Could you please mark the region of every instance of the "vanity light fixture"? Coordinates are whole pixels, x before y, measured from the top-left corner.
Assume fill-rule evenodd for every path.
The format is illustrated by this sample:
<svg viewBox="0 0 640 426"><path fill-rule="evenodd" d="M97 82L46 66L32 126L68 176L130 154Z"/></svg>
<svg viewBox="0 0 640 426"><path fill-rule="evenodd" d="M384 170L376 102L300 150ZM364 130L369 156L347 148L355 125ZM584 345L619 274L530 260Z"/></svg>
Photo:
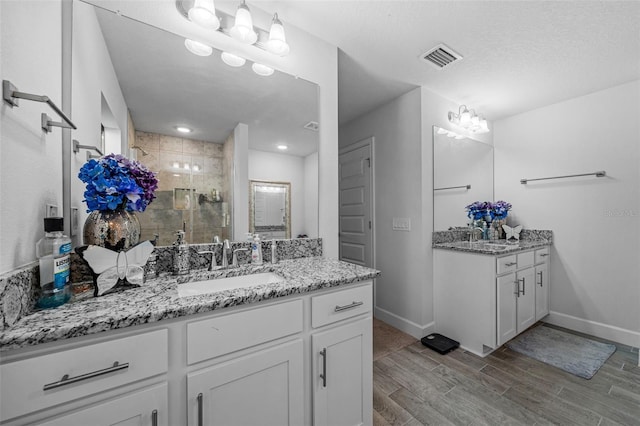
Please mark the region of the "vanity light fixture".
<svg viewBox="0 0 640 426"><path fill-rule="evenodd" d="M213 30L217 30L220 26L220 21L215 12L214 0L195 0L194 5L188 11L188 17L191 21L204 28Z"/></svg>
<svg viewBox="0 0 640 426"><path fill-rule="evenodd" d="M221 54L221 58L225 64L226 64L233 67L239 67L243 66L246 62L246 59L231 53L227 52L222 52Z"/></svg>
<svg viewBox="0 0 640 426"><path fill-rule="evenodd" d="M274 69L265 65L258 63L253 63L252 65L252 69L257 75L264 76L270 76L274 73Z"/></svg>
<svg viewBox="0 0 640 426"><path fill-rule="evenodd" d="M174 161L172 167L178 169L176 168L180 168L180 166L179 162L175 161L175 163Z"/></svg>
<svg viewBox="0 0 640 426"><path fill-rule="evenodd" d="M250 11L244 0L242 0L242 3L238 6L235 17L234 25L230 30L231 37L243 43L252 45L257 42L258 36L253 27L253 23Z"/></svg>
<svg viewBox="0 0 640 426"><path fill-rule="evenodd" d="M451 111L448 114L448 120L452 123L462 127L469 131L476 133L486 133L490 131L486 119L479 115L472 109L468 109L466 105L461 105L457 114Z"/></svg>
<svg viewBox="0 0 640 426"><path fill-rule="evenodd" d="M199 165L195 164L194 163L192 170L198 172L196 171L200 171L200 169Z"/></svg>
<svg viewBox="0 0 640 426"><path fill-rule="evenodd" d="M193 130L187 127L181 126L176 126L175 128L178 132L183 133L189 133Z"/></svg>
<svg viewBox="0 0 640 426"><path fill-rule="evenodd" d="M266 44L267 51L279 56L284 56L288 54L290 50L290 48L286 41L285 31L282 23L279 19L277 13L275 13L272 22L269 33L269 38Z"/></svg>
<svg viewBox="0 0 640 426"><path fill-rule="evenodd" d="M199 56L210 56L213 51L212 47L200 42L193 40L189 39L185 39L185 47L192 53Z"/></svg>

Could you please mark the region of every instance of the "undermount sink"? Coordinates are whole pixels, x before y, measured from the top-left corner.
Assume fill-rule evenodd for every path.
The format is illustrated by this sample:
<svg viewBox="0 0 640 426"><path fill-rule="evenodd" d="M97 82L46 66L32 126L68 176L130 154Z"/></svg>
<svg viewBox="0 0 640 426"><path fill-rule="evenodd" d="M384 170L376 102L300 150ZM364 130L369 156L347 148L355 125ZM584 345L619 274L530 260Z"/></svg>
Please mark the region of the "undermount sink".
<svg viewBox="0 0 640 426"><path fill-rule="evenodd" d="M245 275L212 279L203 281L190 282L178 285L177 289L179 297L185 297L213 293L221 291L252 287L255 286L280 282L285 279L278 274L271 272L260 273Z"/></svg>

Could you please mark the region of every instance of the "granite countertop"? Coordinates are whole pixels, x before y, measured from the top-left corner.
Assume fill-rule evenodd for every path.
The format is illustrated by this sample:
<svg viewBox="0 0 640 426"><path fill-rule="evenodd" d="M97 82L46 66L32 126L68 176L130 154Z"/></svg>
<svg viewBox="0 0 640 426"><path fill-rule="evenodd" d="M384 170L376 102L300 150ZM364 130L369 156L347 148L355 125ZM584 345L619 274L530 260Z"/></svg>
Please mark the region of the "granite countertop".
<svg viewBox="0 0 640 426"><path fill-rule="evenodd" d="M194 271L188 276L167 276L148 281L140 288L97 298L91 298L66 304L54 309L38 311L24 317L12 326L0 331L0 352L65 339L200 313L328 288L371 279L379 275L379 271L353 264L321 257L310 257L291 260L284 260L274 265L268 264L257 266L248 265L237 268L213 271ZM274 272L285 278L281 282L182 298L178 296L177 286L187 281L200 281L218 277L242 275L261 272Z"/></svg>
<svg viewBox="0 0 640 426"><path fill-rule="evenodd" d="M537 248L551 245L551 241L547 240L520 240L517 244L510 243L504 240L481 240L472 242L466 241L457 241L434 243L433 248L481 254L498 256L503 255L507 255Z"/></svg>

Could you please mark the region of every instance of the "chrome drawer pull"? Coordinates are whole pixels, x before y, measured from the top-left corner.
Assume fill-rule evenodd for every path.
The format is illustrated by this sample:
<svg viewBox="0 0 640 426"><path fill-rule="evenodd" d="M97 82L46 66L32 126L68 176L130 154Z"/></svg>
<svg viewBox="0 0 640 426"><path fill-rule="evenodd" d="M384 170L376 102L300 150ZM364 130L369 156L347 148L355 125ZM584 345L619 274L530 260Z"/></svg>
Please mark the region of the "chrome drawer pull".
<svg viewBox="0 0 640 426"><path fill-rule="evenodd" d="M510 263L505 263L505 266L510 267L518 264L516 263L518 262L508 262Z"/></svg>
<svg viewBox="0 0 640 426"><path fill-rule="evenodd" d="M354 308L360 306L364 304L362 301L358 302L355 301L348 305L340 306L336 305L334 312L338 312Z"/></svg>
<svg viewBox="0 0 640 426"><path fill-rule="evenodd" d="M324 348L321 352L320 350L320 354L322 357L322 374L320 374L320 377L323 381L323 387L326 388L327 384L327 376L326 372L327 366L326 362L327 354L326 348Z"/></svg>
<svg viewBox="0 0 640 426"><path fill-rule="evenodd" d="M43 390L45 391L85 380L117 371L127 369L129 368L129 363L120 364L117 360L112 366L101 370L99 370L74 377L69 377L68 373L62 377L60 381L44 385Z"/></svg>
<svg viewBox="0 0 640 426"><path fill-rule="evenodd" d="M541 253L540 256L543 257L549 256L549 254L547 253Z"/></svg>
<svg viewBox="0 0 640 426"><path fill-rule="evenodd" d="M200 393L197 395L198 413L198 426L203 426L203 395L204 394Z"/></svg>
<svg viewBox="0 0 640 426"><path fill-rule="evenodd" d="M540 277L540 282L538 284L541 286L539 287L543 287L543 272L541 271L539 272L538 273Z"/></svg>
<svg viewBox="0 0 640 426"><path fill-rule="evenodd" d="M158 411L153 409L151 417L152 425L153 426L158 426Z"/></svg>

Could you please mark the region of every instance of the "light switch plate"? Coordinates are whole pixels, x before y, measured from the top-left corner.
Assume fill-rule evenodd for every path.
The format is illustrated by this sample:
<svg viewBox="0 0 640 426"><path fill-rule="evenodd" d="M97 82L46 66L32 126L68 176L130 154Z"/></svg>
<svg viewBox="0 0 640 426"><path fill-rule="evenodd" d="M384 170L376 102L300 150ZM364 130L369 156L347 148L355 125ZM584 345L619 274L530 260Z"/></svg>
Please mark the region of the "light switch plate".
<svg viewBox="0 0 640 426"><path fill-rule="evenodd" d="M71 236L75 236L78 234L79 218L79 211L77 207L71 207Z"/></svg>
<svg viewBox="0 0 640 426"><path fill-rule="evenodd" d="M411 222L410 218L404 218L394 217L392 220L392 226L393 230L404 231L410 231L411 229Z"/></svg>

